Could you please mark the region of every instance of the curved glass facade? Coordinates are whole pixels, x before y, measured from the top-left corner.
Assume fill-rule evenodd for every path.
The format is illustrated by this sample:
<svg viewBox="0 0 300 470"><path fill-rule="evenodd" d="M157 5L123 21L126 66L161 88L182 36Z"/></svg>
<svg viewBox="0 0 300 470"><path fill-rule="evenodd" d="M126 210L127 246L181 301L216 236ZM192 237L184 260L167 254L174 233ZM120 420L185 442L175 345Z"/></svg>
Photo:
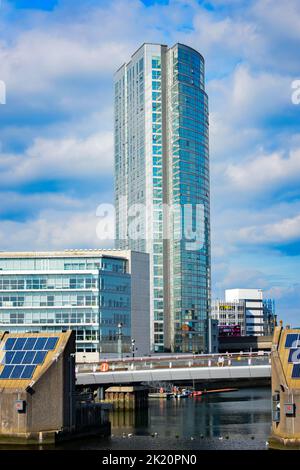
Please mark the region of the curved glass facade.
<svg viewBox="0 0 300 470"><path fill-rule="evenodd" d="M204 85L204 59L198 52L184 45L177 44L171 48L156 44L144 44L131 58L130 62L122 66L115 74L115 184L116 206L116 247L148 252L150 256L150 278L151 346L153 351L206 351L206 327L210 304L210 227L209 182L208 115L208 101ZM132 215L135 219L135 233L132 237Z"/></svg>
<svg viewBox="0 0 300 470"><path fill-rule="evenodd" d="M171 310L173 330L173 350L178 351L201 351L206 349L206 327L209 308L210 290L210 209L208 123L208 100L204 88L204 59L199 53L192 49L183 45L178 44L170 51L169 60L169 101L170 105L169 114L169 146L168 150L169 164L169 202L174 205L179 205L181 209L181 226L182 236L180 240L173 240L170 244L171 277L173 281L170 287ZM192 230L195 234L195 242L191 243L192 237L189 233L187 225L191 225L192 220Z"/></svg>

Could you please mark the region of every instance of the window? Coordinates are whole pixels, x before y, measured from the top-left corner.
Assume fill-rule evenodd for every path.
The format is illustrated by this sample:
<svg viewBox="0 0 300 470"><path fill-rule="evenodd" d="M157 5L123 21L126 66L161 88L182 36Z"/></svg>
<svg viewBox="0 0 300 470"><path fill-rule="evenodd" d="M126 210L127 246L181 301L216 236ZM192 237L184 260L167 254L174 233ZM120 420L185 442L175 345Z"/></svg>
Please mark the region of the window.
<svg viewBox="0 0 300 470"><path fill-rule="evenodd" d="M152 60L152 68L155 69L160 69L161 67L161 61L160 57L153 57Z"/></svg>

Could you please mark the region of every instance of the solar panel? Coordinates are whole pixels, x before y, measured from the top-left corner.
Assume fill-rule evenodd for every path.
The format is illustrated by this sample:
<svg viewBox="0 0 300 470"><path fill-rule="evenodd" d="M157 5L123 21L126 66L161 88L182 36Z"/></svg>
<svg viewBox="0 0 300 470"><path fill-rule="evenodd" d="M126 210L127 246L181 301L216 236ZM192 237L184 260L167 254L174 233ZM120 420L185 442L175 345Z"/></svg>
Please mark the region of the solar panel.
<svg viewBox="0 0 300 470"><path fill-rule="evenodd" d="M13 358L11 362L11 364L21 364L25 354L25 351L16 351Z"/></svg>
<svg viewBox="0 0 300 470"><path fill-rule="evenodd" d="M10 379L18 379L20 378L22 373L23 373L24 367L23 365L15 365L13 371L11 372Z"/></svg>
<svg viewBox="0 0 300 470"><path fill-rule="evenodd" d="M1 379L5 379L9 378L10 375L12 371L14 366L8 365L4 367L1 373L0 378Z"/></svg>
<svg viewBox="0 0 300 470"><path fill-rule="evenodd" d="M294 364L292 372L292 378L300 378L300 364Z"/></svg>
<svg viewBox="0 0 300 470"><path fill-rule="evenodd" d="M36 354L32 363L35 364L41 364L43 363L45 358L47 354L47 351L40 351L36 352Z"/></svg>
<svg viewBox="0 0 300 470"><path fill-rule="evenodd" d="M291 348L292 346L296 346L298 345L293 343L298 340L299 335L297 334L288 334L286 337L285 348Z"/></svg>
<svg viewBox="0 0 300 470"><path fill-rule="evenodd" d="M5 344L5 345L4 349L6 350L10 350L12 349L14 344L16 340L16 338L8 338Z"/></svg>
<svg viewBox="0 0 300 470"><path fill-rule="evenodd" d="M298 348L292 348L289 350L289 354L288 361L290 363L295 363L299 362L300 364L300 349Z"/></svg>
<svg viewBox="0 0 300 470"><path fill-rule="evenodd" d="M24 379L28 379L32 378L34 371L36 367L37 366L32 365L29 365L25 366L23 371L21 375L21 378Z"/></svg>
<svg viewBox="0 0 300 470"><path fill-rule="evenodd" d="M49 350L54 350L58 341L58 337L49 337L47 340L47 342L44 348L46 351L46 349Z"/></svg>
<svg viewBox="0 0 300 470"><path fill-rule="evenodd" d="M6 364L11 364L13 358L15 354L15 352L13 351L10 351L6 352L3 359L3 363Z"/></svg>
<svg viewBox="0 0 300 470"><path fill-rule="evenodd" d="M47 338L43 337L39 337L41 338L38 338L35 345L33 349L37 351L42 350L43 350L45 345L47 341Z"/></svg>
<svg viewBox="0 0 300 470"><path fill-rule="evenodd" d="M27 338L27 340L23 348L25 350L33 350L36 342L37 340L37 338L35 337L30 337L32 338Z"/></svg>
<svg viewBox="0 0 300 470"><path fill-rule="evenodd" d="M36 353L34 352L36 351L27 351L24 356L23 361L22 359L22 364L32 364L34 358Z"/></svg>
<svg viewBox="0 0 300 470"><path fill-rule="evenodd" d="M17 338L12 348L10 349L15 350L22 350L26 342L26 340L27 338L20 337L22 338Z"/></svg>

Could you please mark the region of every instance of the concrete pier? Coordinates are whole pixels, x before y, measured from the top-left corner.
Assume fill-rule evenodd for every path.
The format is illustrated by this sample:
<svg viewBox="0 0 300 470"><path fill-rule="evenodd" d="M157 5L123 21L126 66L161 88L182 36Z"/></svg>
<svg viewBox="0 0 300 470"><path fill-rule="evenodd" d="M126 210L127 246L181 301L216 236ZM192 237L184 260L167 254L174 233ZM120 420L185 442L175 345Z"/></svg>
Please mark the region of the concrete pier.
<svg viewBox="0 0 300 470"><path fill-rule="evenodd" d="M145 408L148 406L148 389L142 386L113 386L106 389L105 394L105 402L113 404L113 409L130 410Z"/></svg>

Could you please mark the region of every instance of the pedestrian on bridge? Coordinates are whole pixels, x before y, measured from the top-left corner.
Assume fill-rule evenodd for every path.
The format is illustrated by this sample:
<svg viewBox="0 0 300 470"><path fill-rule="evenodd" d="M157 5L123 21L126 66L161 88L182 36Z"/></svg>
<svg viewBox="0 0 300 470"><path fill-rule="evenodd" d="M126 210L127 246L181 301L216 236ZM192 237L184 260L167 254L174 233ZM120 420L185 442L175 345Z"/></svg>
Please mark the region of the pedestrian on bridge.
<svg viewBox="0 0 300 470"><path fill-rule="evenodd" d="M223 367L224 365L224 357L220 356L219 355L218 362L218 367Z"/></svg>

